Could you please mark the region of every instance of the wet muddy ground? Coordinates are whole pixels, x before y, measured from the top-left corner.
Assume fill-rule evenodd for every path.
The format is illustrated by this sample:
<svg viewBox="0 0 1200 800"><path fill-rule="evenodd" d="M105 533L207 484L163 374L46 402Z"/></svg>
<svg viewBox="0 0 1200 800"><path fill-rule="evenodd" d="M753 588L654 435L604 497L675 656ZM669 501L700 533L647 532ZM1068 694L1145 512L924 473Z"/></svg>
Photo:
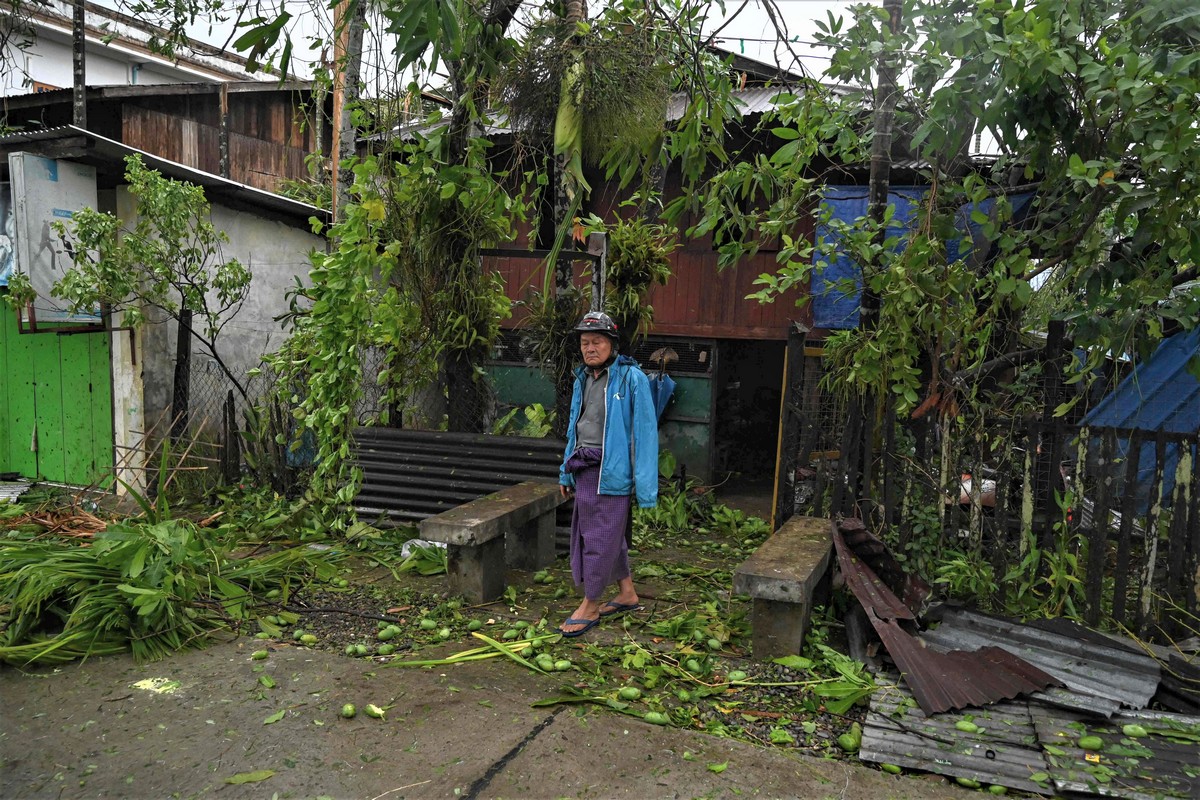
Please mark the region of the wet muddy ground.
<svg viewBox="0 0 1200 800"><path fill-rule="evenodd" d="M747 602L729 597L730 571L753 545L713 534L673 540L643 540L634 561L644 609L601 625L583 637L547 645L555 660L571 660L569 670L540 674L504 658L421 669L388 667L389 661L438 658L481 644L470 632L471 621L496 640L532 629L551 633L576 602L564 559L540 578L510 570L511 592L501 601L472 608L447 595L444 576L418 577L359 557L346 562L341 579L264 601L258 611L280 624L253 623L202 650L185 650L161 662L138 665L128 656L99 658L55 668L20 669L0 664L0 798L390 798L690 798L695 797L932 798L965 796L942 778L886 774L839 751L834 740L862 711L831 714L810 693L795 687L727 687L700 700L680 696L722 682L731 669L745 670L751 682L786 682L812 676L748 658ZM551 698L606 694L612 698L620 686L639 686L646 696L621 712L589 701L534 706ZM661 655L682 665L681 644L704 665L696 680L662 667ZM670 725L651 725L638 717L652 707L673 714ZM382 720L364 714L368 703L386 709ZM392 624L398 632L383 641L379 628ZM359 712L349 720L339 713L349 703ZM367 651L363 657L344 654L354 644ZM640 667L633 656L656 654ZM396 649L388 656L377 655L385 643Z"/></svg>
<svg viewBox="0 0 1200 800"><path fill-rule="evenodd" d="M433 670L389 670L342 655L284 644L268 645L269 657L258 662L251 655L262 643L244 638L198 651L187 651L158 664L137 666L127 657L106 658L44 671L0 670L0 696L4 697L0 735L0 797L9 798L320 798L524 797L528 798L687 797L926 798L963 796L942 782L892 776L852 763L823 760L683 730L653 726L627 716L568 706L536 710L530 704L557 691L558 678L535 675L513 664L486 661ZM339 717L344 703L387 707L385 719Z"/></svg>

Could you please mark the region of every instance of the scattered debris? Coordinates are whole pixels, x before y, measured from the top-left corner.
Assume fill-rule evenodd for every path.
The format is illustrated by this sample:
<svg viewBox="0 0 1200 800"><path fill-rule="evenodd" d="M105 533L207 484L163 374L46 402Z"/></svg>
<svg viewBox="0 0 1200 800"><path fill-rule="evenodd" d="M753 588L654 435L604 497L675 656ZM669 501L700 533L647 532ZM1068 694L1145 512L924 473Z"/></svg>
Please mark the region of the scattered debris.
<svg viewBox="0 0 1200 800"><path fill-rule="evenodd" d="M999 793L1006 787L1040 795L1083 794L1130 798L1200 797L1200 717L1142 709L1162 695L1174 709L1189 710L1200 701L1200 664L1181 648L1167 649L1111 636L1061 618L1027 623L958 608L935 608L940 625L917 635L918 597L906 579L891 573L883 580L872 567L891 572L886 548L854 519L835 524L833 535L842 574L903 677L902 685L877 691L872 700L859 753L862 760L934 772L977 788L989 783ZM863 556L851 543L867 549Z"/></svg>
<svg viewBox="0 0 1200 800"><path fill-rule="evenodd" d="M154 692L160 694L170 694L182 687L179 681L163 677L157 677L144 679L131 684L131 688Z"/></svg>
<svg viewBox="0 0 1200 800"><path fill-rule="evenodd" d="M866 541L865 532L859 520L844 520L834 526L833 535L840 569L848 586L865 610L872 625L881 638L888 653L900 670L922 709L929 714L947 710L985 704L1039 690L1058 683L1055 678L1022 659L996 646L983 647L973 652L961 651L940 652L928 648L915 636L916 614L909 604L902 601L863 559L852 551L843 536L843 531L853 532L859 541ZM911 603L918 594L910 581L907 590ZM900 623L906 623L914 632L903 629Z"/></svg>

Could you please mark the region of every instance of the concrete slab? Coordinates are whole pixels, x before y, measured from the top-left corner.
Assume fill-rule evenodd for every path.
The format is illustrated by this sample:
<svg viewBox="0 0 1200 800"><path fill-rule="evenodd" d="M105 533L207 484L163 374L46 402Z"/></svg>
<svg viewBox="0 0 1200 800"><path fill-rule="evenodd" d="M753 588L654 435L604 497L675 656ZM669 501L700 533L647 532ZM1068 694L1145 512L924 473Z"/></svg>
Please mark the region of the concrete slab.
<svg viewBox="0 0 1200 800"><path fill-rule="evenodd" d="M734 571L734 592L758 598L782 602L807 602L828 568L832 552L831 524L828 518L796 517L790 519Z"/></svg>

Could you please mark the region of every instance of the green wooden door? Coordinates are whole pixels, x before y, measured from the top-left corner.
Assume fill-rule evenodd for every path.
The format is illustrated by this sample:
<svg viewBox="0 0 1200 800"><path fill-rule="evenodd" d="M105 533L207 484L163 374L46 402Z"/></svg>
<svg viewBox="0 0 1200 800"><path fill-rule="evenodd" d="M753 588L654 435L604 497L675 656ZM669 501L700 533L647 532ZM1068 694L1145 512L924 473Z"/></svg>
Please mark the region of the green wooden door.
<svg viewBox="0 0 1200 800"><path fill-rule="evenodd" d="M113 442L110 341L107 333L19 335L14 311L0 301L0 472L16 472L26 477L78 485L92 485L111 473L113 465Z"/></svg>

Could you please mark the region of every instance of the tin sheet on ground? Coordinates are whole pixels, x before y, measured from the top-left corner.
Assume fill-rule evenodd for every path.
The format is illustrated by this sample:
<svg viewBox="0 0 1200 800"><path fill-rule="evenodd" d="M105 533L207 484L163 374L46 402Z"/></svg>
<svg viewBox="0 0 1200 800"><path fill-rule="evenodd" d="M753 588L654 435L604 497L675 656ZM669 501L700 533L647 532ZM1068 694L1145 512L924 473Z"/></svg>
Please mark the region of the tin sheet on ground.
<svg viewBox="0 0 1200 800"><path fill-rule="evenodd" d="M1200 718L1146 711L1124 713L1105 721L1069 711L1032 703L1029 710L1047 762L1046 771L1057 792L1087 794L1145 800L1200 797ZM1084 736L1098 736L1102 743L1098 749L1084 750L1078 745ZM1146 730L1147 736L1126 736L1125 725L1139 725Z"/></svg>
<svg viewBox="0 0 1200 800"><path fill-rule="evenodd" d="M1003 649L993 646L979 646L944 652L930 648L901 623L915 630L915 614L852 548L844 532L861 533L862 523L856 520L843 520L834 525L833 536L839 567L847 585L862 606L869 620L924 711L931 713L985 704L1044 689L1057 683L1055 678Z"/></svg>
<svg viewBox="0 0 1200 800"><path fill-rule="evenodd" d="M884 763L1046 795L1108 796L1141 800L1200 797L1200 718L1145 711L1128 712L1108 720L1023 699L952 712L927 715L921 711L907 687L897 685L875 693L864 726L860 755L863 760ZM1098 735L1103 743L1098 751L1085 751L1078 746L1083 735ZM1147 736L1127 737L1122 726L1135 723L1146 728Z"/></svg>
<svg viewBox="0 0 1200 800"><path fill-rule="evenodd" d="M962 609L946 612L938 628L920 634L923 640L940 648L972 650L988 646L999 647L1033 665L1064 683L1069 692L1057 692L1040 698L1052 703L1110 715L1120 706L1142 708L1149 704L1158 688L1160 673L1158 662L1145 653L1135 650L1132 646L1065 620L1053 620L1027 624Z"/></svg>
<svg viewBox="0 0 1200 800"><path fill-rule="evenodd" d="M927 715L920 708L906 687L878 691L873 697L864 726L860 757L867 761L893 764L910 769L928 771L954 778L974 780L984 784L997 784L1032 793L1051 794L1048 783L1039 784L1030 778L1047 769L1026 702L1008 701L959 711ZM960 730L955 725L961 721L976 725L979 729L973 733Z"/></svg>

